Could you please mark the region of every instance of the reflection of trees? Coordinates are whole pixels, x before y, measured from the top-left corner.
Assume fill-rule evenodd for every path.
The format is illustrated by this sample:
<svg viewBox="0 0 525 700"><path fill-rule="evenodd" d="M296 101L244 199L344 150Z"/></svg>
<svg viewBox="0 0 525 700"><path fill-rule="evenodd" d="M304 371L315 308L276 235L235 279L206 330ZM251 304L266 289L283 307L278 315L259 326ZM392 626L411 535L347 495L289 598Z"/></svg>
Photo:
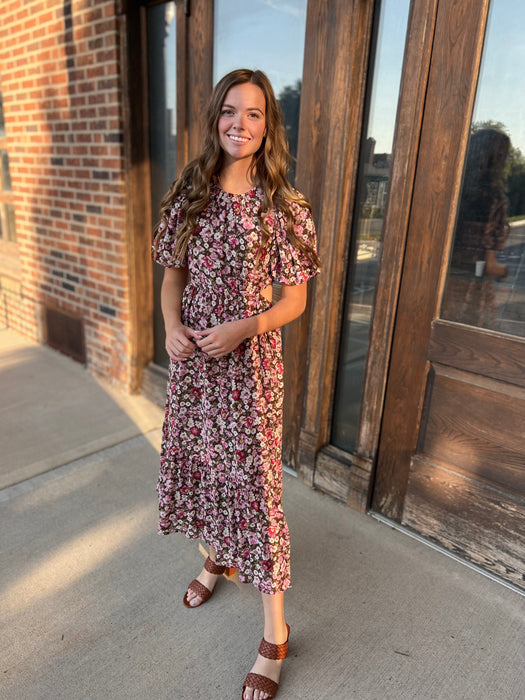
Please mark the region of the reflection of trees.
<svg viewBox="0 0 525 700"><path fill-rule="evenodd" d="M525 157L519 148L512 146L512 140L505 169L506 187L506 192L508 199L508 218L525 215ZM471 135L479 130L489 128L495 129L502 132L510 138L512 137L503 123L491 120L473 123L471 129Z"/></svg>
<svg viewBox="0 0 525 700"><path fill-rule="evenodd" d="M300 109L301 89L301 80L297 80L295 85L284 86L278 97L283 115L289 148L292 158L292 162L290 165L290 178L293 182L295 175L296 160L298 141L299 113Z"/></svg>

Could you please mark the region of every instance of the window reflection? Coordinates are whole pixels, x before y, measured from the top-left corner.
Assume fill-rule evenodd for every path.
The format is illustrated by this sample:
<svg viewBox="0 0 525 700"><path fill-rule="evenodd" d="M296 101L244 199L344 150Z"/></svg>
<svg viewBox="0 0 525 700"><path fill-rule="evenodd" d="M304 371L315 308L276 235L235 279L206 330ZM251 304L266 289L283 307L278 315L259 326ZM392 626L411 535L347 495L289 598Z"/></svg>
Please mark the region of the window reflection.
<svg viewBox="0 0 525 700"><path fill-rule="evenodd" d="M510 11L509 0L493 0L483 52L483 63L479 81L458 209L453 244L441 312L444 319L525 337L525 155L525 101L522 62L525 15Z"/></svg>
<svg viewBox="0 0 525 700"><path fill-rule="evenodd" d="M390 177L393 138L408 16L409 0L386 0L381 3L381 8L366 140L360 154L360 165L347 286L332 428L332 443L351 453L357 442L365 368L379 263L383 223Z"/></svg>
<svg viewBox="0 0 525 700"><path fill-rule="evenodd" d="M214 61L213 68L214 84L229 71L239 68L259 69L265 72L271 81L283 113L291 156L295 159L297 151L299 115L306 21L307 0L288 0L284 3L271 3L266 0L253 0L249 4L242 0L216 0L214 6ZM290 176L293 182L295 168L293 159Z"/></svg>
<svg viewBox="0 0 525 700"><path fill-rule="evenodd" d="M3 97L1 91L0 93L0 138L5 138L6 134L4 116L3 101Z"/></svg>
<svg viewBox="0 0 525 700"><path fill-rule="evenodd" d="M148 7L146 12L147 24L148 93L149 103L149 145L152 228L157 221L161 199L176 176L176 156L177 134L176 111L176 23L175 2L168 2ZM154 300L154 360L156 364L167 367L169 363L169 358L165 349L165 334L160 302L160 293L163 273L160 267L152 262L153 272Z"/></svg>
<svg viewBox="0 0 525 700"><path fill-rule="evenodd" d="M0 241L16 242L16 235L15 212L13 201L12 185L6 139L2 94L0 91Z"/></svg>
<svg viewBox="0 0 525 700"><path fill-rule="evenodd" d="M160 201L175 177L176 171L176 36L175 3L169 2L147 8L148 74L148 87L150 122L150 156L152 203L153 215L156 222Z"/></svg>
<svg viewBox="0 0 525 700"><path fill-rule="evenodd" d="M1 176L1 185L3 190L9 191L12 189L9 165L9 160L7 150L0 150Z"/></svg>
<svg viewBox="0 0 525 700"><path fill-rule="evenodd" d="M442 317L481 327L496 328L498 323L497 300L497 288L494 283L507 277L510 269L497 257L505 248L510 229L508 221L508 199L506 193L506 175L505 170L510 148L510 139L504 132L494 128L482 128L474 131L470 140L466 164L461 198L456 225L455 236L442 312Z"/></svg>

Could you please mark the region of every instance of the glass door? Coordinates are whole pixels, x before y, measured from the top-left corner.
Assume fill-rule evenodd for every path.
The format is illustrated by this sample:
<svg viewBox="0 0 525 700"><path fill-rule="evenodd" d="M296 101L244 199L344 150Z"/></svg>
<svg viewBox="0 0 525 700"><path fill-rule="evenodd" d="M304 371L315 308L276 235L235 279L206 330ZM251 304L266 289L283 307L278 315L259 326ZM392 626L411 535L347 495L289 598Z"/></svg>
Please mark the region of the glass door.
<svg viewBox="0 0 525 700"><path fill-rule="evenodd" d="M160 202L176 175L177 128L176 115L177 98L176 47L176 3L172 1L146 7L148 85L150 180L151 195L152 229L158 219ZM168 367L169 359L164 347L165 343L164 327L160 304L160 291L163 275L163 271L159 265L153 264L154 293L154 363Z"/></svg>
<svg viewBox="0 0 525 700"><path fill-rule="evenodd" d="M354 452L358 438L365 369L378 275L383 229L383 223L389 186L396 114L410 2L406 0L385 0L381 5L366 129L361 149L355 213L351 241L340 353L335 393L332 427L332 444L347 452Z"/></svg>
<svg viewBox="0 0 525 700"><path fill-rule="evenodd" d="M522 427L525 410L525 187L523 150L525 146L525 75L523 71L525 16L506 0L492 0L488 9L484 0L442 0L437 18L402 275L374 485L373 509L523 589L525 560L525 434Z"/></svg>

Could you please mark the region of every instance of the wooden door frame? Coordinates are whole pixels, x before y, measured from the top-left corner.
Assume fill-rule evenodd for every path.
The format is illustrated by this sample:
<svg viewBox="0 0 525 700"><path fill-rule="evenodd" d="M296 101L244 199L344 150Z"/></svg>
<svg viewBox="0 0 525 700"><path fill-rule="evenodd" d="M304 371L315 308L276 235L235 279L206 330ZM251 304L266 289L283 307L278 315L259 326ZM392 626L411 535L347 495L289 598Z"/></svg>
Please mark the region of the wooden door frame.
<svg viewBox="0 0 525 700"><path fill-rule="evenodd" d="M145 8L157 2L120 0L117 10L119 24L124 134L124 153L127 209L126 226L130 299L130 322L129 327L131 392L140 391L146 381L151 397L165 396L166 373L159 371L151 364L153 357L153 282L152 267L146 262L150 259L151 201L149 190L149 122L147 72L147 44L145 34ZM179 169L199 152L203 125L194 115L203 113L203 107L212 87L213 2L206 0L192 0L191 7L186 0L175 0L176 7L177 95L177 163Z"/></svg>
<svg viewBox="0 0 525 700"><path fill-rule="evenodd" d="M306 167L297 169L298 187L310 196L318 232L320 257L322 262L321 274L312 284L309 307L303 317L295 325L295 359L288 364L301 368L294 377L301 391L295 402L297 416L302 415L297 456L288 454L288 461L292 462L303 481L315 486L316 457L319 449L329 441L329 423L335 380L340 333L349 246L348 232L351 228L353 204L356 186L359 146L365 103L366 82L374 17L377 2L358 0L331 3L330 9L322 0L310 0L307 21L308 50L305 55L304 75L317 76L310 81L305 81L301 103L300 132L309 136L299 143L298 158ZM305 363L305 348L309 351Z"/></svg>
<svg viewBox="0 0 525 700"><path fill-rule="evenodd" d="M429 365L427 357L433 322L439 312L451 241L474 100L490 0L439 0L434 45L431 62L413 194L413 206L410 216L393 339L390 369L387 382L372 505L373 509L393 520L401 522L411 460L416 449Z"/></svg>
<svg viewBox="0 0 525 700"><path fill-rule="evenodd" d="M153 282L151 266L143 264L149 251L150 239L143 233L151 228L151 202L145 183L149 179L147 89L144 69L146 65L143 8L141 4L120 0L117 9L119 27L122 101L124 167L126 175L126 241L128 253L128 278L130 314L129 331L130 392L140 391L143 367L153 358Z"/></svg>

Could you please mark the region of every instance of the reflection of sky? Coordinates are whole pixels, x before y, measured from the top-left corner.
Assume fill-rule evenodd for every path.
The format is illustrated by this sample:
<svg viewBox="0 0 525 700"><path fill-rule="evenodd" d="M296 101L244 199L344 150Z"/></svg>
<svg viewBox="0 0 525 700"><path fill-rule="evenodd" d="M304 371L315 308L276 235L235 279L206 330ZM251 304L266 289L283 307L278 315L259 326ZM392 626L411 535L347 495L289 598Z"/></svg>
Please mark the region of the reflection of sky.
<svg viewBox="0 0 525 700"><path fill-rule="evenodd" d="M385 0L381 4L381 12L374 73L374 78L369 121L368 135L376 140L375 153L391 153L400 83L409 6L409 0Z"/></svg>
<svg viewBox="0 0 525 700"><path fill-rule="evenodd" d="M176 100L176 31L175 8L175 2L170 2L165 5L166 17L166 30L167 34L165 43L166 69L166 96L167 108L172 110L175 116ZM175 118L173 118L173 132L176 128L175 123Z"/></svg>
<svg viewBox="0 0 525 700"><path fill-rule="evenodd" d="M492 0L483 55L483 60L473 118L474 121L496 121L504 124L511 138L512 144L520 149L525 154L525 87L523 78L525 71L525 16L523 0Z"/></svg>
<svg viewBox="0 0 525 700"><path fill-rule="evenodd" d="M226 0L215 0L214 9L214 63L213 80L215 84L225 73L237 68L261 69L267 74L278 97L284 86L293 85L302 77L307 0Z"/></svg>
<svg viewBox="0 0 525 700"><path fill-rule="evenodd" d="M227 72L237 67L260 68L268 74L277 94L287 85L293 85L302 75L307 0L220 0L215 1L214 83ZM525 14L523 10L523 0L492 0L473 121L493 120L503 123L511 136L512 143L525 153L525 91L522 86L525 66ZM376 142L375 153L391 153L410 0L383 0L380 21L368 133ZM169 66L168 75L174 75L175 47L175 22L172 21L167 42L167 54ZM168 81L168 106L175 109L175 80Z"/></svg>
<svg viewBox="0 0 525 700"><path fill-rule="evenodd" d="M523 9L523 0L492 0L483 54L483 59L473 117L473 121L494 121L503 123L511 137L512 143L525 153L525 92L523 88L523 77L525 70L525 13ZM385 0L382 4L373 90L368 135L376 139L375 153L391 152L406 31L409 0Z"/></svg>

